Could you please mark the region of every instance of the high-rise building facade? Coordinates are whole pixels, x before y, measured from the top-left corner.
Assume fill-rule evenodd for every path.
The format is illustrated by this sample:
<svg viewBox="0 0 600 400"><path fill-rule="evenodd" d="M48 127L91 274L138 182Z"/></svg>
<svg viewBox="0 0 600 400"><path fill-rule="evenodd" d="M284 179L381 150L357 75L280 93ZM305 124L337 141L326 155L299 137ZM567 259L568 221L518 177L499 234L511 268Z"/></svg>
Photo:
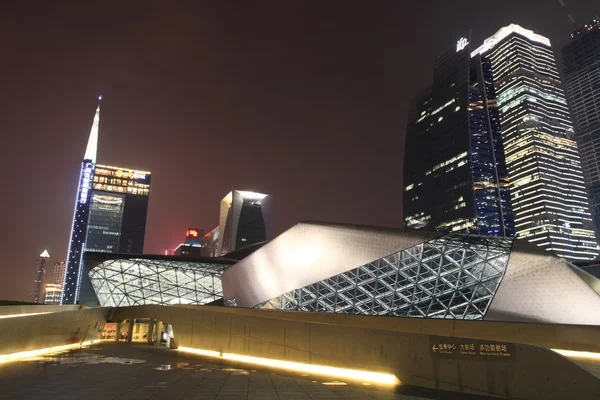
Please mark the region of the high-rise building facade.
<svg viewBox="0 0 600 400"><path fill-rule="evenodd" d="M457 42L456 46L436 59L432 86L413 101L409 117L404 162L404 219L407 227L474 233L497 236L514 236L514 225L508 190L508 183L492 69L489 60L484 57L470 58L470 39L462 38Z"/></svg>
<svg viewBox="0 0 600 400"><path fill-rule="evenodd" d="M50 256L47 250L43 250L45 251L39 255L38 263L35 280L34 281L34 286L32 294L34 304L35 303L43 303L42 299L43 293L44 283L46 272L46 265L47 261Z"/></svg>
<svg viewBox="0 0 600 400"><path fill-rule="evenodd" d="M100 106L97 108L82 168L70 244L63 289L63 304L75 304L79 303L91 306L98 305L98 301L88 276L82 264L82 257L84 251L105 252L142 253L143 249L151 176L151 172L96 164Z"/></svg>
<svg viewBox="0 0 600 400"><path fill-rule="evenodd" d="M575 128L575 135L579 150L586 185L596 223L596 234L600 233L600 17L572 33L572 41L563 48L562 52L565 69L565 83L572 117Z"/></svg>
<svg viewBox="0 0 600 400"><path fill-rule="evenodd" d="M66 265L64 261L60 262L56 262L51 271L47 275L44 292L44 304L58 305L61 301L62 297L62 288L64 280L65 270Z"/></svg>
<svg viewBox="0 0 600 400"><path fill-rule="evenodd" d="M550 41L545 37L514 24L501 29L471 53L473 58L484 56L491 61L501 119L502 134L510 183L511 198L517 235L541 247L569 260L593 259L599 254L592 219L589 208L577 145L572 138L573 128Z"/></svg>
<svg viewBox="0 0 600 400"><path fill-rule="evenodd" d="M86 247L86 251L133 253L142 253L144 244L146 220L150 187L151 173L147 171L141 171L112 166L96 165L93 178L93 186Z"/></svg>
<svg viewBox="0 0 600 400"><path fill-rule="evenodd" d="M66 263L63 261L60 262L55 262L53 267L51 271L47 276L46 283L55 284L60 284L61 286L64 281Z"/></svg>
<svg viewBox="0 0 600 400"><path fill-rule="evenodd" d="M62 304L76 304L79 298L80 280L83 273L82 260L86 239L92 191L93 172L96 162L100 109L98 105L96 111L82 164L80 173L70 237L66 263L66 268L63 286L63 293Z"/></svg>
<svg viewBox="0 0 600 400"><path fill-rule="evenodd" d="M267 203L268 195L264 194L246 191L233 190L221 200L218 249L217 254L221 256L248 245L265 241L267 237L264 211L264 207Z"/></svg>

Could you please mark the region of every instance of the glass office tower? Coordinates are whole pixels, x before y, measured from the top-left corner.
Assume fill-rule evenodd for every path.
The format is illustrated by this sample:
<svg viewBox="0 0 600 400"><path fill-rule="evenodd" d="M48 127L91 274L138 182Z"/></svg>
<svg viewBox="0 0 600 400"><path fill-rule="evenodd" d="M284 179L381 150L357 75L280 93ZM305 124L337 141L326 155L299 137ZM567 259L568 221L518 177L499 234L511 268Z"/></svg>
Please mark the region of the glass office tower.
<svg viewBox="0 0 600 400"><path fill-rule="evenodd" d="M85 154L77 197L64 283L62 304L82 304L94 307L99 304L88 275L83 265L82 258L85 251L103 252L142 253L143 249L151 176L150 172L96 164L96 159L100 108L98 107Z"/></svg>
<svg viewBox="0 0 600 400"><path fill-rule="evenodd" d="M596 19L571 34L572 41L564 47L562 51L565 68L565 81L571 113L575 127L576 140L578 145L584 177L596 224L596 234L600 233L600 19Z"/></svg>
<svg viewBox="0 0 600 400"><path fill-rule="evenodd" d="M573 131L570 116L550 42L547 38L514 24L501 29L471 53L473 58L484 56L491 60L500 110L502 132L510 181L511 199L518 238L524 238L533 243L570 260L592 259L599 255L586 193L577 145L571 138Z"/></svg>
<svg viewBox="0 0 600 400"><path fill-rule="evenodd" d="M404 162L404 205L405 225L409 227L473 233L497 236L514 236L514 226L508 190L508 184L493 77L490 61L483 57L470 58L469 40L464 38L458 41L457 46L436 59L432 86L414 100L409 117Z"/></svg>
<svg viewBox="0 0 600 400"><path fill-rule="evenodd" d="M85 251L102 252L134 253L139 254L143 253L147 212L151 178L151 172L111 166L96 165L94 172L91 201ZM86 270L81 279L81 289L79 297L79 303L89 306L97 306L99 302Z"/></svg>

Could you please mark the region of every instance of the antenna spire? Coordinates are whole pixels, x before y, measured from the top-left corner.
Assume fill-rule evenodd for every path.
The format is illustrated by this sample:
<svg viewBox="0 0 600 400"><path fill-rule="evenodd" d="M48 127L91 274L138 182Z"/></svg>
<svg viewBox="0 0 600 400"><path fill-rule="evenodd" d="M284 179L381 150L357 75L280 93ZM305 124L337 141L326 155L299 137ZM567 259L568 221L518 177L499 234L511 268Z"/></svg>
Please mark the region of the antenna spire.
<svg viewBox="0 0 600 400"><path fill-rule="evenodd" d="M84 157L84 160L89 160L93 163L95 163L97 154L98 136L99 125L100 111L100 101L102 97L101 94L98 98L99 102L96 111L86 149Z"/></svg>

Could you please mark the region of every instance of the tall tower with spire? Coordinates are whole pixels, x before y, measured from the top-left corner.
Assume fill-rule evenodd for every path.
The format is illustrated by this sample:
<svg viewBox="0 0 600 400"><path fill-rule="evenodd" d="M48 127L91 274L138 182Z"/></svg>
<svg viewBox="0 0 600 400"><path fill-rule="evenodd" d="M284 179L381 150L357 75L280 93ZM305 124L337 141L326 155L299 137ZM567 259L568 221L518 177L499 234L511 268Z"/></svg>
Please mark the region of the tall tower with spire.
<svg viewBox="0 0 600 400"><path fill-rule="evenodd" d="M71 231L66 264L66 269L63 287L63 293L62 304L76 304L78 301L82 274L84 274L82 260L87 234L92 192L92 184L94 171L96 162L98 138L100 111L100 104L98 104L93 122L80 173Z"/></svg>

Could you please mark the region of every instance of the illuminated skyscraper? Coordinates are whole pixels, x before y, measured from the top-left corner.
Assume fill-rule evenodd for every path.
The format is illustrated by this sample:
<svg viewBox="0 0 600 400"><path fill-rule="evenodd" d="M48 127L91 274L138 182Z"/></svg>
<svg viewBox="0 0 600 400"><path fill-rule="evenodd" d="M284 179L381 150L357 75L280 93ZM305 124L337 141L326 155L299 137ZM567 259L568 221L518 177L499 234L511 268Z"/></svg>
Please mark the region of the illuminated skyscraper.
<svg viewBox="0 0 600 400"><path fill-rule="evenodd" d="M91 306L97 305L98 301L82 262L82 256L84 251L104 252L143 253L147 210L150 187L151 173L147 171L140 171L126 168L100 165L96 165L96 154L98 135L100 109L98 106L82 167L69 250L63 292L63 304L75 304L79 303Z"/></svg>
<svg viewBox="0 0 600 400"><path fill-rule="evenodd" d="M65 279L63 285L63 293L62 304L77 304L79 297L80 281L83 273L82 268L82 259L85 246L92 191L92 186L93 174L96 162L100 109L98 105L91 130L83 161L82 161L78 187L77 192L67 257Z"/></svg>
<svg viewBox="0 0 600 400"><path fill-rule="evenodd" d="M584 176L588 192L591 199L591 207L596 223L596 233L600 233L600 17L570 34L573 40L564 47L562 51L565 68L565 80L568 98L575 129L576 140L578 144Z"/></svg>
<svg viewBox="0 0 600 400"><path fill-rule="evenodd" d="M33 303L43 303L42 299L43 293L44 282L46 270L46 263L49 257L49 254L46 249L39 257L38 267L36 273L36 277L34 281L33 298Z"/></svg>
<svg viewBox="0 0 600 400"><path fill-rule="evenodd" d="M47 276L44 292L45 292L44 299L44 304L51 304L55 305L60 304L62 297L62 288L64 280L65 270L65 261L61 262L56 262L53 267L51 272Z"/></svg>
<svg viewBox="0 0 600 400"><path fill-rule="evenodd" d="M404 162L404 219L407 227L456 232L465 232L497 236L514 236L514 226L508 190L508 183L493 76L490 61L483 57L470 58L469 39L463 38L451 49L436 59L432 86L414 101L409 115Z"/></svg>
<svg viewBox="0 0 600 400"><path fill-rule="evenodd" d="M571 137L573 133L570 115L549 39L514 24L501 29L471 53L472 57L484 56L491 60L500 112L502 133L510 182L511 196L517 237L523 238L562 257L572 260L592 259L599 255L586 193L577 145Z"/></svg>
<svg viewBox="0 0 600 400"><path fill-rule="evenodd" d="M268 195L254 192L233 190L223 198L221 202L218 246L217 255L222 256L230 252L248 245L261 242L267 239L265 216L266 207L268 203Z"/></svg>

